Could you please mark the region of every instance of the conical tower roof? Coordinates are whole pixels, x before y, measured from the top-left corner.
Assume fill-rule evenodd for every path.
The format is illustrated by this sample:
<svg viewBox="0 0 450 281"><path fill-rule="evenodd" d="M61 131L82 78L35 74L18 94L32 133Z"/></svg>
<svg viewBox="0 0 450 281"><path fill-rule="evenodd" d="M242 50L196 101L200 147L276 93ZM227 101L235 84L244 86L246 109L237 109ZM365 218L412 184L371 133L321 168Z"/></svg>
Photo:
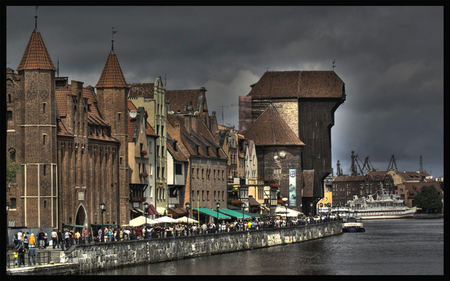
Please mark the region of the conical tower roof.
<svg viewBox="0 0 450 281"><path fill-rule="evenodd" d="M127 88L128 86L121 69L118 59L113 50L112 50L109 55L104 67L102 73L98 82L95 88Z"/></svg>
<svg viewBox="0 0 450 281"><path fill-rule="evenodd" d="M256 145L274 146L287 145L303 146L305 145L296 135L290 128L283 119L280 115L275 107L271 103L266 110L259 116L247 130L243 133L247 139L254 140Z"/></svg>
<svg viewBox="0 0 450 281"><path fill-rule="evenodd" d="M57 71L53 64L47 50L42 38L41 34L37 28L35 28L31 35L21 61L16 71L27 70L38 70L36 69L45 70L50 70Z"/></svg>

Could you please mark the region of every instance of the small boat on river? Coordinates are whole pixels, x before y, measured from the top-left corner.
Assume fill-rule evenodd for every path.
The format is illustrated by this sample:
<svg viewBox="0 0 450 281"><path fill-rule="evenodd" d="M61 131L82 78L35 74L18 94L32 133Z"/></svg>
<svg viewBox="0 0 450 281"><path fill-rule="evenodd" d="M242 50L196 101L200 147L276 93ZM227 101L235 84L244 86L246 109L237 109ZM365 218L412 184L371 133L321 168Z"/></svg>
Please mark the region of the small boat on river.
<svg viewBox="0 0 450 281"><path fill-rule="evenodd" d="M362 222L359 221L354 217L343 218L342 228L343 232L365 232L365 229Z"/></svg>

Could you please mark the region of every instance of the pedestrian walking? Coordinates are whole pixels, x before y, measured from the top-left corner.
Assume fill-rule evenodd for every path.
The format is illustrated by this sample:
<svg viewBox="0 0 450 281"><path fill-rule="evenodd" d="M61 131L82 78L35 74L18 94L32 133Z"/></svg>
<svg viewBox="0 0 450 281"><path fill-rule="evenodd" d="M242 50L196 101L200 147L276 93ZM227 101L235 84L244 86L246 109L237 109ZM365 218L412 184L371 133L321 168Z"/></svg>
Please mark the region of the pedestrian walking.
<svg viewBox="0 0 450 281"><path fill-rule="evenodd" d="M36 258L35 260L36 255L36 251L34 247L31 247L29 250L29 265L31 266L36 265Z"/></svg>
<svg viewBox="0 0 450 281"><path fill-rule="evenodd" d="M70 246L70 234L68 230L66 228L64 235L65 244L65 248L68 249Z"/></svg>
<svg viewBox="0 0 450 281"><path fill-rule="evenodd" d="M15 248L17 245L19 240L18 239L18 235L17 231L14 235L14 240Z"/></svg>
<svg viewBox="0 0 450 281"><path fill-rule="evenodd" d="M76 244L79 245L80 239L80 234L78 230L75 234Z"/></svg>
<svg viewBox="0 0 450 281"><path fill-rule="evenodd" d="M19 262L19 266L21 266L21 265L25 266L24 256L25 254L25 250L23 246L24 245L21 245L18 250Z"/></svg>
<svg viewBox="0 0 450 281"><path fill-rule="evenodd" d="M56 246L58 249L62 242L61 231L59 228L58 231L56 233L56 240L57 238Z"/></svg>
<svg viewBox="0 0 450 281"><path fill-rule="evenodd" d="M62 231L58 233L62 234L61 235L61 240L58 241L61 241L61 250L64 251L64 247L66 246L66 233L65 235L64 231Z"/></svg>
<svg viewBox="0 0 450 281"><path fill-rule="evenodd" d="M31 233L29 240L29 248L33 248L37 245L36 244L34 233Z"/></svg>
<svg viewBox="0 0 450 281"><path fill-rule="evenodd" d="M44 249L46 249L48 243L47 232L44 231Z"/></svg>
<svg viewBox="0 0 450 281"><path fill-rule="evenodd" d="M55 230L54 228L51 234L52 244L52 246L54 250L57 245L57 242L58 236L56 231Z"/></svg>
<svg viewBox="0 0 450 281"><path fill-rule="evenodd" d="M13 256L14 254L15 266L18 266L18 261L19 253L18 255L18 250L19 249L15 250Z"/></svg>
<svg viewBox="0 0 450 281"><path fill-rule="evenodd" d="M84 243L88 243L88 233L86 229L84 229L83 234Z"/></svg>
<svg viewBox="0 0 450 281"><path fill-rule="evenodd" d="M41 229L38 234L39 246L40 249L43 249L45 244L44 235L45 237L44 231Z"/></svg>
<svg viewBox="0 0 450 281"><path fill-rule="evenodd" d="M29 243L29 239L27 235L24 235L23 238L23 244L26 251L28 248Z"/></svg>

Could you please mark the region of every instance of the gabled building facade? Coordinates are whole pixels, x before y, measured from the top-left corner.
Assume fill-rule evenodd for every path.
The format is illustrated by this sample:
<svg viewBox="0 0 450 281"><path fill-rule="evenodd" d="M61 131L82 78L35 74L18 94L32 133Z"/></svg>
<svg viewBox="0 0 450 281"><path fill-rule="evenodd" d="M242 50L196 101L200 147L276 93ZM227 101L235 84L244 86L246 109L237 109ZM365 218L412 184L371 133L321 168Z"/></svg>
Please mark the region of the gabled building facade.
<svg viewBox="0 0 450 281"><path fill-rule="evenodd" d="M179 146L177 141L167 136L167 151L168 149L167 158L168 176L167 180L169 195L168 205L169 213L174 217L181 217L187 215L187 212L184 205L184 201L182 199L185 191L187 170L188 164L188 160L181 150Z"/></svg>
<svg viewBox="0 0 450 281"><path fill-rule="evenodd" d="M188 161L185 165L185 182L184 191L180 185L177 191L179 195L179 206L183 208L187 202L191 205L191 216L194 208L202 208L215 209L216 203L219 203L222 207L227 206L227 181L226 177L227 167L227 158L222 148L215 143L214 138L204 122L197 116L186 114L169 114L167 117L168 123L168 132L174 143L176 140L176 148Z"/></svg>
<svg viewBox="0 0 450 281"><path fill-rule="evenodd" d="M130 100L138 107L144 107L148 115L148 122L155 131L158 136L156 140L155 175L156 186L155 193L155 205L159 214L168 214L168 209L167 165L167 138L167 126L166 122L167 108L165 101L166 90L165 89L162 82L161 77L157 76L154 83L134 83L130 84L130 92L128 98Z"/></svg>
<svg viewBox="0 0 450 281"><path fill-rule="evenodd" d="M144 210L144 203L150 204L149 215L157 215L154 208L156 200L155 197L156 190L155 183L155 144L158 137L151 126L147 123L147 114L143 107L136 108L132 102L128 100L128 110L129 108L128 118L129 140L128 145L129 155L128 159L130 172L130 196L132 207L130 215L130 219L140 216Z"/></svg>

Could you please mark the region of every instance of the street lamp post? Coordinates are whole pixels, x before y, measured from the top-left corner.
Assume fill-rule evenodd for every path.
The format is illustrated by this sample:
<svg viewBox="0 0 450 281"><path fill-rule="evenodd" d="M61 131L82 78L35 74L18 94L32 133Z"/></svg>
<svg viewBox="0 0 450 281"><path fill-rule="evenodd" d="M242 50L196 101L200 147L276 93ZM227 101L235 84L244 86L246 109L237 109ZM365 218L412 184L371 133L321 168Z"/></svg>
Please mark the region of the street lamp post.
<svg viewBox="0 0 450 281"><path fill-rule="evenodd" d="M287 216L288 212L287 209L288 203L288 199L289 198L286 197L282 198L283 203L285 207L285 213L286 227L287 225L288 220Z"/></svg>
<svg viewBox="0 0 450 281"><path fill-rule="evenodd" d="M188 215L187 213L187 230L188 228L187 234L189 237L189 216L190 204L188 201L185 205L185 207L187 211Z"/></svg>
<svg viewBox="0 0 450 281"><path fill-rule="evenodd" d="M220 203L218 202L216 203L217 217L217 226L216 224L217 233L219 233L219 213Z"/></svg>
<svg viewBox="0 0 450 281"><path fill-rule="evenodd" d="M104 232L103 225L103 214L106 210L105 207L105 203L100 203L99 206L100 209L102 214L102 221L101 230L102 230L101 234L102 232L101 237L101 241L103 244L104 240L104 235L103 230Z"/></svg>
<svg viewBox="0 0 450 281"><path fill-rule="evenodd" d="M143 205L144 209L144 214L146 219L146 223L145 224L147 229L147 221L148 211L149 205L146 201Z"/></svg>
<svg viewBox="0 0 450 281"><path fill-rule="evenodd" d="M241 203L242 211L242 216L243 214L242 221L243 223L244 221L244 215L245 203Z"/></svg>

